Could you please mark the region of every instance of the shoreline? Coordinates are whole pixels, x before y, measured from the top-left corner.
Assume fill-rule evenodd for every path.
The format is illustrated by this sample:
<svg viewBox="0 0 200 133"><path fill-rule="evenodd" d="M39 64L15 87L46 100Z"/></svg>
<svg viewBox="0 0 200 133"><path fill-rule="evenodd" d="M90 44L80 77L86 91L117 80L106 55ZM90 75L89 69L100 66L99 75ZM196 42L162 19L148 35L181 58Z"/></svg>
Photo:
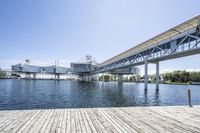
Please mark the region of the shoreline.
<svg viewBox="0 0 200 133"><path fill-rule="evenodd" d="M64 81L78 81L80 80L72 79L33 79L23 78L19 79L15 78L0 78L0 80L14 80L12 79L21 80L49 80ZM171 83L165 82L161 82L160 84L175 85L196 85L196 86L200 85L200 82L194 82L188 83L174 82L169 82ZM145 83L142 81L122 81L125 83ZM117 81L90 81L93 82L119 82ZM150 84L157 84L154 82L147 82ZM85 81L79 81L82 82L87 82Z"/></svg>

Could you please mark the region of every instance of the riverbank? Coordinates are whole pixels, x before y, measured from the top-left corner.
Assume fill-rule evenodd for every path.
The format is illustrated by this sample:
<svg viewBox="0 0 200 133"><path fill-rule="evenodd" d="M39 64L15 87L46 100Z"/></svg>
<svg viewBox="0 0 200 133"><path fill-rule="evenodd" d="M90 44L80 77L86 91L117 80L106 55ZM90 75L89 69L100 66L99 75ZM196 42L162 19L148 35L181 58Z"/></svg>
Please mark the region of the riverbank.
<svg viewBox="0 0 200 133"><path fill-rule="evenodd" d="M200 132L200 106L196 106L192 108L187 106L157 106L155 107L131 107L109 108L91 108L79 109L81 108L73 109L51 109L29 110L22 110L0 111L0 132L31 132L56 132L60 133L69 132L67 133L76 132L83 132L87 133L98 132L129 132L133 133L150 132Z"/></svg>
<svg viewBox="0 0 200 133"><path fill-rule="evenodd" d="M189 82L185 83L177 82L160 82L160 84L164 84L175 85L200 85L200 82ZM65 81L63 80L72 81L79 81L76 79L71 78L65 79L47 79L39 78L35 79L31 78L32 79L24 78L18 78L19 81L20 80L54 80ZM144 81L122 81L125 83L144 83ZM0 80L7 80L11 79L9 80L17 79L17 78L0 78ZM102 82L119 82L116 80L114 81L99 81ZM156 84L155 82L150 82L150 81L147 83ZM93 82L99 82L97 81L90 81ZM85 81L80 81L83 82L87 82Z"/></svg>

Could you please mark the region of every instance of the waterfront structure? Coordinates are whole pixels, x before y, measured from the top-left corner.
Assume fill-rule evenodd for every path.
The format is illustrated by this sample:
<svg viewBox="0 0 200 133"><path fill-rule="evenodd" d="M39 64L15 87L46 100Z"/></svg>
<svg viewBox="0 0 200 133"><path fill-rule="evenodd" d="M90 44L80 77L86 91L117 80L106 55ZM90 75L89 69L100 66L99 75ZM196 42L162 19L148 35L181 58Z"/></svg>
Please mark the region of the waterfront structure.
<svg viewBox="0 0 200 133"><path fill-rule="evenodd" d="M97 66L92 72L95 73L99 73L108 72L113 70L125 68L129 68L135 66L142 65L146 66L144 68L145 77L144 82L145 82L144 86L145 90L147 90L148 84L148 63L152 63L156 64L156 90L159 90L159 62L161 61L178 58L196 54L200 54L200 15L197 16L179 25L172 28L167 31L160 34L134 47L98 65Z"/></svg>
<svg viewBox="0 0 200 133"><path fill-rule="evenodd" d="M71 62L70 67L73 73L90 73L90 72L94 66L90 63L72 63Z"/></svg>
<svg viewBox="0 0 200 133"><path fill-rule="evenodd" d="M97 69L97 64L92 60L90 59L93 57L89 56L86 56L86 61L82 62L78 62L72 63L70 64L70 68L72 72L73 73L79 75L79 79L82 81L86 81L99 80L99 76L98 73L96 74L92 72ZM140 74L140 69L137 67L129 67L131 68L115 69L117 70L108 71L107 73L111 74L112 75L117 75L119 83L120 82L124 81L123 80L123 75L127 74L131 74L138 75Z"/></svg>
<svg viewBox="0 0 200 133"><path fill-rule="evenodd" d="M196 106L192 108L184 106L164 107L152 107L135 107L101 108L89 108L67 109L47 109L25 110L6 110L0 111L1 120L0 132L31 132L53 132L66 133L81 132L85 133L114 132L141 133L145 132L150 133L163 133L167 132L180 133L198 133L200 130L200 125L199 121L200 117L199 115L200 107Z"/></svg>
<svg viewBox="0 0 200 133"><path fill-rule="evenodd" d="M82 60L78 62L74 62L70 64L70 68L72 72L78 74L82 74L91 73L92 70L96 68L95 67L97 64L95 60L96 59L91 58L93 57L89 55L86 55L84 59L80 59Z"/></svg>
<svg viewBox="0 0 200 133"><path fill-rule="evenodd" d="M29 73L34 73L42 71L55 74L59 79L59 75L66 72L71 72L78 75L80 79L83 79L83 81L91 81L92 76L102 73L112 73L118 75L118 81L121 82L124 74L137 74L138 71L136 66L140 65L144 65L144 75L145 73L144 80L144 87L147 91L148 83L148 63L152 63L156 64L156 90L159 90L160 75L159 74L159 62L161 61L178 58L196 54L200 54L200 15L199 15L179 25L172 28L167 31L160 34L132 48L102 63L98 64L93 64L92 56L86 56L86 61L83 63L80 62L76 63L71 63L71 68L68 69L55 66L46 67L28 66L17 65L12 67L14 71L17 71Z"/></svg>
<svg viewBox="0 0 200 133"><path fill-rule="evenodd" d="M33 79L43 78L45 79L49 78L50 79L60 79L61 77L61 76L70 74L71 70L70 68L67 68L59 66L54 65L50 66L38 66L27 64L18 64L16 65L12 65L12 70L13 74L17 74L21 76L20 77L24 78Z"/></svg>
<svg viewBox="0 0 200 133"><path fill-rule="evenodd" d="M94 75L90 75L90 73L94 66L91 62L87 62L83 63L84 62L80 63L82 62L77 62L75 63L71 63L70 66L71 69L73 74L75 74L79 75L79 80L82 81L91 81L95 79L93 78L91 77L94 77Z"/></svg>

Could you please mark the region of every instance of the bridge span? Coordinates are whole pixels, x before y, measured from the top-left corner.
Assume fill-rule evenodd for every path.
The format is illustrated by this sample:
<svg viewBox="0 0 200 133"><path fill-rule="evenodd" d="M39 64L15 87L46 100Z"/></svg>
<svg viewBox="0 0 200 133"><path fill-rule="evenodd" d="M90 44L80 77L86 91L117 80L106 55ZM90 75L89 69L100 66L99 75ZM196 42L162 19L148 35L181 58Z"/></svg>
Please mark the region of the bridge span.
<svg viewBox="0 0 200 133"><path fill-rule="evenodd" d="M86 56L86 62L71 63L70 68L66 68L57 66L42 67L38 66L25 65L21 66L20 64L11 66L14 72L19 72L28 74L33 73L33 74L40 73L46 73L55 74L55 79L59 79L61 74L72 73L78 75L81 80L85 81L91 81L91 79L95 74L102 73L108 73L118 75L118 81L121 81L123 77L123 74L136 74L138 70L136 66L140 65L144 65L144 75L145 73L144 80L144 89L147 90L148 84L148 63L156 63L156 90L159 90L159 84L160 80L159 71L159 62L161 61L178 58L196 54L200 54L200 15L197 16L162 33L120 54L113 57L113 58L109 59L102 63L98 64L92 64L93 60L91 56Z"/></svg>
<svg viewBox="0 0 200 133"><path fill-rule="evenodd" d="M200 54L200 15L197 16L185 22L166 31L140 44L118 55L117 55L110 59L98 65L97 65L95 69L93 69L92 73L100 73L112 71L118 69L129 68L134 66L143 65L144 63L144 71L145 77L144 81L145 83L144 87L146 91L147 90L148 84L148 64L151 63L155 63L156 65L156 90L159 90L159 62L161 61L178 58L196 54Z"/></svg>

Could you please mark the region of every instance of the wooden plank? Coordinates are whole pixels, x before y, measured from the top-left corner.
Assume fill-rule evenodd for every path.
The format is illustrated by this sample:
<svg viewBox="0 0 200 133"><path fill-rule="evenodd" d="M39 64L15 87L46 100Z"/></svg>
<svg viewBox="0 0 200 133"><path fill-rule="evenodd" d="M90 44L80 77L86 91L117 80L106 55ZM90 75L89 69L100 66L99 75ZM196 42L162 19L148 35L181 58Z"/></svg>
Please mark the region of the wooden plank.
<svg viewBox="0 0 200 133"><path fill-rule="evenodd" d="M130 125L134 124L132 122L128 122L126 118L125 120L123 116L118 114L118 108L117 110L115 109L106 109L107 113L111 116L115 118L113 119L117 121L115 122L117 122L121 125L123 126L127 133L128 132L134 132L132 133L139 132L134 128L132 128L134 127ZM132 124L129 124L130 123Z"/></svg>
<svg viewBox="0 0 200 133"><path fill-rule="evenodd" d="M131 120L133 122L141 125L142 128L143 126L143 132L183 132L180 130L174 130L174 127L167 125L166 120L165 122L165 118L162 119L164 120L156 119L156 117L152 115L154 114L150 114L146 113L142 110L134 110L134 112L130 112L133 110L125 109L121 109L121 111L123 111L121 115L125 116L124 120L127 117L128 120ZM133 121L136 120L135 122ZM166 130L169 129L171 130ZM141 113L142 111L142 115ZM129 116L128 118L127 116Z"/></svg>
<svg viewBox="0 0 200 133"><path fill-rule="evenodd" d="M47 122L45 127L42 131L46 133L49 133L51 129L55 118L56 110L54 109L52 109L52 112Z"/></svg>
<svg viewBox="0 0 200 133"><path fill-rule="evenodd" d="M4 128L5 127L10 124L10 120L14 120L15 118L19 116L19 114L23 114L23 112L17 111L1 111L2 113L0 114L4 114L6 115L2 115L1 119L0 120L0 130L1 132ZM7 114L8 112L8 116Z"/></svg>
<svg viewBox="0 0 200 133"><path fill-rule="evenodd" d="M82 128L80 122L80 117L79 119L80 116L78 114L78 110L76 109L74 109L74 115L76 128L76 132L78 133L82 132Z"/></svg>
<svg viewBox="0 0 200 133"><path fill-rule="evenodd" d="M22 132L28 132L32 133L35 132L39 132L43 125L45 121L48 117L49 113L50 115L50 110L40 110L40 115L37 115L40 117L35 117L35 119L29 124L30 128L26 128L25 131Z"/></svg>
<svg viewBox="0 0 200 133"><path fill-rule="evenodd" d="M67 122L66 127L67 125L66 132L66 133L70 133L71 125L71 111L69 110L67 110L67 114L68 118L67 116Z"/></svg>
<svg viewBox="0 0 200 133"><path fill-rule="evenodd" d="M111 113L112 111L113 113L117 118L118 116L118 119L122 119L120 120L122 124L123 122L123 126L129 128L127 129L132 129L132 132L144 132L146 129L146 133L147 132L146 128L144 131L142 127L141 129L143 123L142 123L139 121L135 119L130 119L130 116L126 114L122 114L122 112L120 108L116 108L118 109L110 109ZM149 129L148 132L150 132ZM135 114L134 115L135 117Z"/></svg>
<svg viewBox="0 0 200 133"><path fill-rule="evenodd" d="M101 113L99 109L96 109L96 111L94 111L94 114L95 116L104 127L107 132L112 133L117 132L117 130L115 130L111 123L109 123L106 119Z"/></svg>
<svg viewBox="0 0 200 133"><path fill-rule="evenodd" d="M48 112L48 115L44 122L43 121L42 127L38 127L38 130L43 133L43 131L44 133L46 129L51 118L54 111L55 110L50 110L50 112Z"/></svg>
<svg viewBox="0 0 200 133"><path fill-rule="evenodd" d="M109 114L106 110L106 108L102 109L98 109L101 110L105 117L106 119L107 117L107 120L111 123L112 123L116 130L117 128L118 132L126 132L127 130L122 126L121 125L119 122L118 123L116 119L114 119L114 117Z"/></svg>
<svg viewBox="0 0 200 133"><path fill-rule="evenodd" d="M63 111L61 125L61 130L58 132L62 133L65 133L66 128L67 116L67 110L65 108Z"/></svg>
<svg viewBox="0 0 200 133"><path fill-rule="evenodd" d="M75 109L55 109L33 110L26 110L0 111L0 117L1 115L0 124L0 132L28 132L32 133L43 132L50 133L48 132L69 133L77 133L81 132L85 133L106 132L110 133L121 132L129 132L133 133L136 132L140 133L145 132L151 133L158 132L179 132L181 133L200 132L200 106L196 106L192 108L185 106L176 106L174 107L134 107L112 108L97 108Z"/></svg>
<svg viewBox="0 0 200 133"><path fill-rule="evenodd" d="M75 116L74 109L72 109L70 110L71 116L71 120L70 118L71 122L71 126L70 131L71 133L75 133L77 129L76 129Z"/></svg>
<svg viewBox="0 0 200 133"><path fill-rule="evenodd" d="M56 133L60 133L61 131L63 118L64 115L63 114L64 110L63 109L59 109L58 112L59 116L58 117L58 121L56 123L55 131Z"/></svg>
<svg viewBox="0 0 200 133"><path fill-rule="evenodd" d="M55 114L54 112L53 118L50 124L51 125L50 130L49 132L54 133L56 132L56 126L58 122L59 117L60 113L59 115L59 110L57 109L55 109Z"/></svg>
<svg viewBox="0 0 200 133"><path fill-rule="evenodd" d="M192 121L191 121L188 119L186 119L186 115L188 114L181 113L182 115L178 117L176 116L180 114L179 113L175 113L177 112L171 110L171 111L164 110L160 110L160 109L159 107L156 111L157 114L160 114L157 116L163 116L167 121L168 122L172 123L175 127L176 125L176 128L182 129L182 131L187 132L185 131L190 132L198 132L200 129L198 125ZM147 110L150 111L150 109ZM190 129L187 128L190 127Z"/></svg>
<svg viewBox="0 0 200 133"><path fill-rule="evenodd" d="M97 130L92 121L89 117L88 114L88 109L84 109L83 111L88 122L91 130L92 130L93 133L96 133L97 131Z"/></svg>
<svg viewBox="0 0 200 133"><path fill-rule="evenodd" d="M83 122L85 126L86 130L87 133L92 133L92 130L86 117L85 112L84 114L83 109L79 109L82 119L83 117Z"/></svg>
<svg viewBox="0 0 200 133"><path fill-rule="evenodd" d="M33 111L22 111L21 114L19 114L16 118L12 119L10 119L10 121L7 126L2 130L5 132L13 132L13 130L17 130L19 128L19 124L22 125L20 124L25 124L23 123L33 115L30 114L33 114Z"/></svg>
<svg viewBox="0 0 200 133"><path fill-rule="evenodd" d="M94 114L95 111L96 113L96 109L88 109L88 113L91 120L93 124L97 130L97 132L101 132L104 133L105 132L106 133L107 132L105 128L99 120L98 117L97 118Z"/></svg>
<svg viewBox="0 0 200 133"><path fill-rule="evenodd" d="M81 114L80 109L76 109L77 117L78 120L80 124L81 132L86 133L87 133L87 130L85 125L84 122L83 118Z"/></svg>
<svg viewBox="0 0 200 133"><path fill-rule="evenodd" d="M37 111L33 111L33 114L31 118L17 131L20 132L31 132L32 128L34 128L34 125L36 128L37 124L36 125L37 121L35 121L39 118L43 118L41 117L40 117L44 111L43 112L40 110Z"/></svg>

